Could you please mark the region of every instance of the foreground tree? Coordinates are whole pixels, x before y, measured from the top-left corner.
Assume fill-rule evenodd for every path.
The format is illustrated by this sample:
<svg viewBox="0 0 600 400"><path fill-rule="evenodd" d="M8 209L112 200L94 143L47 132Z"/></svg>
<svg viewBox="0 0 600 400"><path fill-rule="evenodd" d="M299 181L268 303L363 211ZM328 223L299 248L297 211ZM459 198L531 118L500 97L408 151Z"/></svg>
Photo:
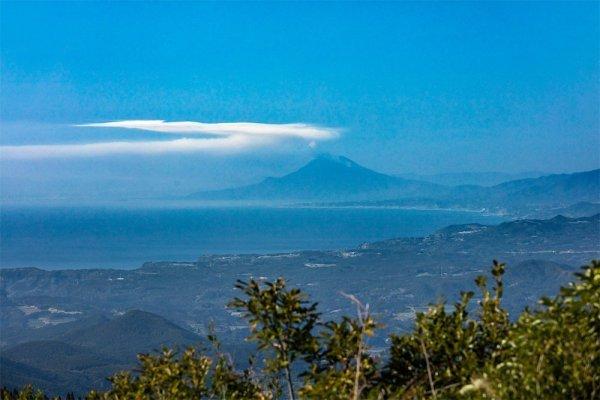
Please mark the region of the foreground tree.
<svg viewBox="0 0 600 400"><path fill-rule="evenodd" d="M243 399L267 400L273 397L270 393L262 388L258 382L254 380L249 369L238 373L224 355L218 355L216 361L205 355L198 355L195 350L190 348L179 357L175 357L175 353L171 350L165 348L160 355L140 355L140 369L138 374L132 374L128 372L119 373L110 378L113 387L108 391L103 393L91 392L87 399L94 400L130 400L147 399L158 400L211 398L245 400Z"/></svg>
<svg viewBox="0 0 600 400"><path fill-rule="evenodd" d="M474 292L463 292L452 313L447 313L443 303L430 307L428 311L417 315L413 333L409 335L391 335L390 359L384 369L382 384L387 396L406 398L420 397L453 396L489 363L494 363L500 355L498 351L502 342L510 328L508 313L500 307L503 290L502 278L505 268L504 264L494 261L491 272L494 279L494 286L492 292L488 289L485 276L478 276L475 281L481 293L478 318L471 318L468 311Z"/></svg>
<svg viewBox="0 0 600 400"><path fill-rule="evenodd" d="M480 384L479 392L484 392L497 398L516 399L600 399L600 261L593 261L590 265L577 274L579 281L562 288L556 297L540 299L541 308L534 310L525 310L508 332L497 353L499 359L494 362L488 362ZM475 385L463 390L464 394L477 387L477 380Z"/></svg>
<svg viewBox="0 0 600 400"><path fill-rule="evenodd" d="M288 398L295 399L294 378L292 370L294 362L299 358L307 359L318 350L317 342L313 334L319 315L316 310L317 303L308 304L307 296L298 289L287 290L284 279L280 278L274 283L267 282L263 289L254 279L249 282L238 281L236 287L246 295L245 299L237 298L232 301L229 306L243 313L249 322L251 334L249 339L257 342L259 350L264 350L274 355L266 359L266 372L273 373L284 372Z"/></svg>
<svg viewBox="0 0 600 400"><path fill-rule="evenodd" d="M577 281L561 289L556 298L542 298L537 309L524 311L515 322L510 322L508 314L502 307L504 264L494 262L492 268L493 286L489 289L485 277L475 279L481 296L476 305L472 304L474 292L464 292L450 313L442 303L432 306L424 313L417 314L413 332L405 335L392 335L390 350L383 363L370 354L367 340L378 328L367 307L350 295L346 295L357 307L357 318L343 317L337 321L321 321L313 303L298 289L287 289L283 279L262 285L254 281L237 283L244 297L235 299L230 305L243 313L250 325L250 340L255 340L265 361L263 370L255 371L252 362L249 368L238 372L227 355L222 353L214 337L209 337L217 349L212 356L189 349L179 357L166 348L161 355L141 355L139 373L120 373L110 378L113 387L107 392L90 394L89 399L280 399L279 380L282 374L287 398L328 399L593 399L600 397L600 262L594 261L577 275ZM0 391L1 399L43 399L44 395L27 388L20 392Z"/></svg>
<svg viewBox="0 0 600 400"><path fill-rule="evenodd" d="M369 353L367 338L373 335L378 325L369 313L368 305L364 305L352 295L344 295L356 305L357 315L355 319L345 316L339 322L331 321L324 324L320 334L319 351L308 357L311 362L309 369L304 373L305 383L299 392L303 398L314 399L325 399L356 400L362 397L363 393L373 389L377 384L378 374L376 361Z"/></svg>

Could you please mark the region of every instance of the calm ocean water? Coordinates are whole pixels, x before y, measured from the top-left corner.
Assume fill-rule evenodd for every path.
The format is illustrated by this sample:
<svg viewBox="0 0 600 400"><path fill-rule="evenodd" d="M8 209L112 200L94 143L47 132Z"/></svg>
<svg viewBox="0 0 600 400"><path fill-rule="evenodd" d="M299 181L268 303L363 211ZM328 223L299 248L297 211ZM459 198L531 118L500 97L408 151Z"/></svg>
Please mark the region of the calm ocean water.
<svg viewBox="0 0 600 400"><path fill-rule="evenodd" d="M396 237L422 236L447 225L474 222L493 224L502 221L499 217L464 212L385 209L262 208L149 208L139 209L112 207L85 207L77 208L55 207L3 207L0 213L0 264L1 268L20 267L36 267L48 269L77 268L136 268L146 261L172 260L183 261L194 260L201 254L282 252L306 249L336 249L354 247L365 241L373 241Z"/></svg>

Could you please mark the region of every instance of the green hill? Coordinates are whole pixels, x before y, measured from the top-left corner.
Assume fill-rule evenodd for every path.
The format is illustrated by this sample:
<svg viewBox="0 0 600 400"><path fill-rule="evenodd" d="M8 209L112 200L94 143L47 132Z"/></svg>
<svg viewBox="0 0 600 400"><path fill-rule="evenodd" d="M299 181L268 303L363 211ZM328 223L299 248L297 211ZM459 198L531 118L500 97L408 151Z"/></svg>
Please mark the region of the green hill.
<svg viewBox="0 0 600 400"><path fill-rule="evenodd" d="M2 357L0 358L1 384L8 387L19 387L31 383L49 393L63 395L70 391L83 394L93 388L104 388L108 383L105 378L120 370L128 369L135 365L137 353L152 353L166 346L173 348L182 347L199 343L199 337L154 314L137 310L133 310L112 319L103 321L61 334L59 340L44 340L25 342L2 350Z"/></svg>
<svg viewBox="0 0 600 400"><path fill-rule="evenodd" d="M148 352L155 350L159 350L164 346L172 347L178 345L184 346L198 343L200 337L188 331L155 314L138 310L132 310L110 320L69 332L61 336L59 340L77 345L92 348L101 353L120 359L133 359L137 353Z"/></svg>

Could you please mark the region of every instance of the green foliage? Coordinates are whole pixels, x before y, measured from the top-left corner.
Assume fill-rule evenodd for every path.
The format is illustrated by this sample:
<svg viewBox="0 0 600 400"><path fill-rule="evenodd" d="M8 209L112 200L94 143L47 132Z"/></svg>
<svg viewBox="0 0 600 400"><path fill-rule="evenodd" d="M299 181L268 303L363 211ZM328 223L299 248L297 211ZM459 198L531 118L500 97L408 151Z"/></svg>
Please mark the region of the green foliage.
<svg viewBox="0 0 600 400"><path fill-rule="evenodd" d="M212 378L212 393L211 397L222 399L231 399L235 400L252 399L261 400L272 399L280 395L279 387L276 382L263 376L262 382L258 381L253 369L254 363L254 359L252 356L249 361L250 367L240 372L236 371L228 356L222 352L220 343L212 332L208 337L217 355L217 360Z"/></svg>
<svg viewBox="0 0 600 400"><path fill-rule="evenodd" d="M62 400L62 397L49 397L44 394L41 390L34 389L31 385L29 385L19 390L18 389L10 390L5 387L0 388L0 400ZM65 400L75 400L73 393L69 393L65 396Z"/></svg>
<svg viewBox="0 0 600 400"><path fill-rule="evenodd" d="M4 400L43 400L47 399L43 392L38 390L34 390L32 386L27 386L19 390L10 390L4 386L0 391L0 398Z"/></svg>
<svg viewBox="0 0 600 400"><path fill-rule="evenodd" d="M371 390L377 381L378 373L376 366L376 361L369 353L366 338L373 336L378 325L369 313L368 307L359 302L355 297L345 295L357 305L357 318L353 319L346 316L342 317L340 322L330 321L324 324L324 329L320 332L319 352L314 354L309 358L312 362L308 371L304 373L305 383L300 392L303 398L314 399L358 399L364 391Z"/></svg>
<svg viewBox="0 0 600 400"><path fill-rule="evenodd" d="M500 307L503 290L502 276L504 272L504 265L494 261L492 272L495 284L492 292L488 289L485 277L479 276L475 281L481 293L479 304L479 314L477 318L470 318L468 308L474 292L462 292L460 301L454 305L454 310L448 314L443 304L437 304L424 313L417 314L414 331L411 335L392 335L389 361L384 368L383 388L388 395L406 398L436 396L453 396L476 375L482 370L486 363L494 361L498 355L497 351L509 328L508 313Z"/></svg>
<svg viewBox="0 0 600 400"><path fill-rule="evenodd" d="M594 399L600 397L600 262L594 261L577 274L579 281L561 289L559 294L554 298L545 298L541 300L541 308L534 311L525 311L510 329L498 352L501 359L499 363L488 363L486 370L492 392L499 398L522 399Z"/></svg>
<svg viewBox="0 0 600 400"><path fill-rule="evenodd" d="M556 297L542 299L538 308L524 311L514 323L502 306L504 264L494 262L491 272L494 284L489 287L484 276L475 280L478 289L477 304L473 304L475 292L463 292L451 312L442 304L433 305L426 312L417 314L412 333L390 336L391 346L383 363L370 352L368 341L378 327L368 308L351 295L346 295L357 307L357 318L343 317L337 321L320 321L316 308L299 289L287 289L283 279L261 285L254 281L237 283L245 298L232 300L230 306L242 312L250 325L250 339L257 342L264 361L262 370L254 372L254 361L245 371L237 371L214 337L208 336L217 351L213 358L189 349L179 357L167 348L158 356L141 355L139 373L120 373L111 378L112 389L104 393L91 393L89 399L179 399L202 398L233 399L280 399L279 379L283 376L288 398L329 399L590 399L600 398L600 262L594 261L577 275L577 281L561 289ZM27 388L20 393L3 390L1 399L44 399L42 394Z"/></svg>
<svg viewBox="0 0 600 400"><path fill-rule="evenodd" d="M271 394L265 391L253 380L249 371L237 372L227 360L224 355L219 355L213 367L213 360L205 355L197 355L195 349L189 348L178 359L172 350L164 349L162 354L156 356L148 355L140 355L140 369L139 374L133 375L128 372L119 373L111 378L112 388L106 393L90 393L89 400L123 400L154 399L158 400L214 398L221 399L245 399L266 400L272 398Z"/></svg>
<svg viewBox="0 0 600 400"><path fill-rule="evenodd" d="M172 350L166 349L159 355L139 355L141 373L134 375L129 372L121 372L110 378L112 389L105 393L100 394L94 393L89 394L91 400L110 399L118 400L125 399L154 399L159 400L200 398L208 393L206 381L211 363L211 359L203 355L197 355L194 349L190 348L177 360Z"/></svg>
<svg viewBox="0 0 600 400"><path fill-rule="evenodd" d="M212 380L212 394L214 398L238 400L250 399L263 400L274 398L274 393L278 393L277 388L270 382L266 382L266 389L261 386L261 383L257 382L253 375L251 370L247 369L242 372L237 372L227 360L225 356L221 356L217 361Z"/></svg>
<svg viewBox="0 0 600 400"><path fill-rule="evenodd" d="M287 290L284 279L280 278L274 283L267 282L263 289L254 279L247 283L239 280L235 287L243 291L247 299L237 298L230 302L229 306L242 312L248 320L251 332L250 339L257 342L260 350L269 350L274 356L266 359L266 365L267 371L273 373L284 372L288 395L289 399L295 399L295 394L293 386L292 365L299 357L307 357L317 351L317 342L312 332L320 316L316 311L317 303L307 304L307 296L298 289Z"/></svg>
<svg viewBox="0 0 600 400"><path fill-rule="evenodd" d="M504 265L494 261L492 272L495 284L492 292L488 289L485 277L479 276L475 281L481 292L478 318L470 318L468 308L474 294L473 292L462 292L460 301L456 303L452 312L447 313L443 304L437 304L424 313L417 314L414 332L409 335L391 335L390 359L384 370L383 386L386 394L401 397L425 397L440 394L446 396L452 395L481 371L486 363L491 362L497 357L497 351L509 328L508 314L500 306L503 289L502 276L504 272Z"/></svg>

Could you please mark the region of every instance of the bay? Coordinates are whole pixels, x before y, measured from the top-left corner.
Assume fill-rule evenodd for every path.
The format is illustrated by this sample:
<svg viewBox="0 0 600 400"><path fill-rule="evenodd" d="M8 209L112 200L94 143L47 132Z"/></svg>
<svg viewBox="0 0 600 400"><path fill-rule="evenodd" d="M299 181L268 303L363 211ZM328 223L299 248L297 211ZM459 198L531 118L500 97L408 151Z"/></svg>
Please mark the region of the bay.
<svg viewBox="0 0 600 400"><path fill-rule="evenodd" d="M147 261L192 261L202 254L264 253L352 248L362 243L397 237L424 236L451 224L477 223L494 224L502 221L501 217L471 212L432 210L411 210L391 208L288 208L266 207L102 207L98 206L80 207L3 207L0 211L0 266L4 268L35 267L49 269L95 268L135 268Z"/></svg>

